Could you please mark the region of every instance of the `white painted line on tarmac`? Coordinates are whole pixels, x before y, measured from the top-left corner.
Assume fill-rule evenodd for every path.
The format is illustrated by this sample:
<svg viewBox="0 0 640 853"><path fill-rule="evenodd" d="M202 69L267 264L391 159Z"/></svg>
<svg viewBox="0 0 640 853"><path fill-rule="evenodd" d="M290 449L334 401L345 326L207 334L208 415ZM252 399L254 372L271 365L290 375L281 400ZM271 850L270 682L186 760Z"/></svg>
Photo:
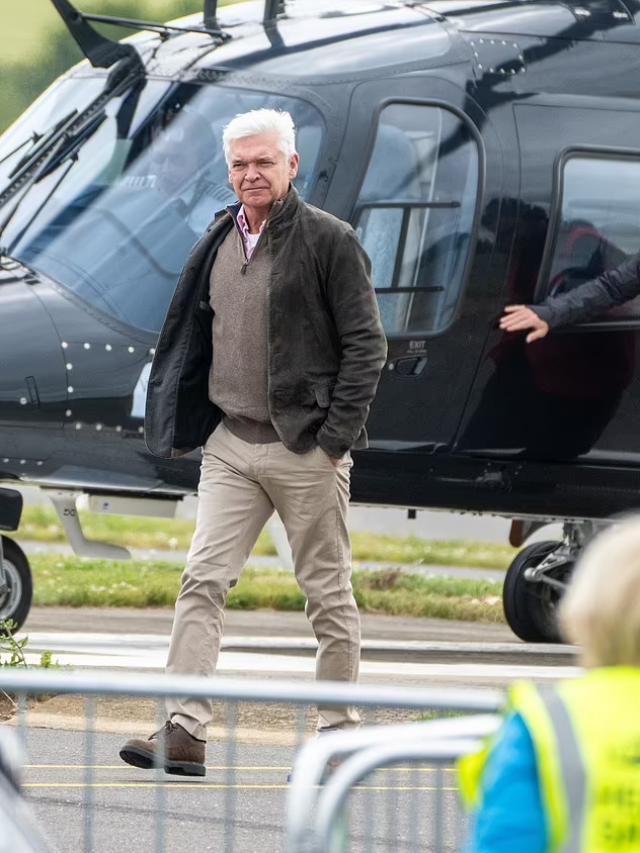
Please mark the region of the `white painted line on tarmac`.
<svg viewBox="0 0 640 853"><path fill-rule="evenodd" d="M443 677L469 680L478 679L493 679L497 680L518 678L553 679L574 677L582 673L579 667L560 667L492 664L448 664L362 661L360 669L363 676L377 676L391 679L404 677L425 678ZM313 675L315 671L315 662L313 658L222 651L219 657L217 669L218 674L241 673L267 674ZM62 652L54 651L54 660L63 665L95 669L104 668L141 669L164 669L166 661L166 652L162 650L148 650L142 654L137 652L116 654ZM40 656L36 653L26 653L27 664L38 665Z"/></svg>
<svg viewBox="0 0 640 853"><path fill-rule="evenodd" d="M102 654L128 654L134 650L144 655L148 653L153 654L160 649L168 652L169 636L165 634L126 634L75 632L37 632L28 634L30 648L54 651L84 651ZM424 652L435 653L459 653L478 654L487 653L505 655L513 654L530 656L573 656L577 654L577 648L569 645L480 642L362 640L362 649L372 651L386 651L402 653ZM281 637L227 636L222 638L222 649L245 650L249 651L254 649L267 650L315 651L318 646L317 639L306 637Z"/></svg>

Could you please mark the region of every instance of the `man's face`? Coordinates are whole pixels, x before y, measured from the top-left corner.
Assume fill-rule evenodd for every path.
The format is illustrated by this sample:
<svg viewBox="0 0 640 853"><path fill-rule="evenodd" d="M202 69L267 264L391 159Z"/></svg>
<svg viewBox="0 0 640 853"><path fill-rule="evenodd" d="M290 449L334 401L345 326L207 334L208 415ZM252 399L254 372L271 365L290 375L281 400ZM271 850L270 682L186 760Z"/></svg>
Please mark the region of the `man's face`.
<svg viewBox="0 0 640 853"><path fill-rule="evenodd" d="M231 143L230 152L229 178L238 198L246 208L267 209L277 200L284 198L291 182L297 174L299 158L295 153L289 162L278 146L278 134L270 133L240 139Z"/></svg>

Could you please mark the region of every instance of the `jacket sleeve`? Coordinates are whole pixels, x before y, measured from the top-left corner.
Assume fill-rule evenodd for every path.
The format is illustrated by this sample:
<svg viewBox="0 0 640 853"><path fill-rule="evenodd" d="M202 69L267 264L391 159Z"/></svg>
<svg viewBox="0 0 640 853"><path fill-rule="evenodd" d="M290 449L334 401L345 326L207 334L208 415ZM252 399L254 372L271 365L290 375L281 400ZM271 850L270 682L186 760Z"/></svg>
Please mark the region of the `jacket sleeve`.
<svg viewBox="0 0 640 853"><path fill-rule="evenodd" d="M630 300L640 294L640 253L628 259L618 267L557 297L550 297L541 304L529 306L541 319L548 323L551 328L588 321L597 317L607 310Z"/></svg>
<svg viewBox="0 0 640 853"><path fill-rule="evenodd" d="M516 714L507 719L487 759L482 778L482 805L472 819L472 826L465 853L512 853L516 850L520 853L548 853L548 836L544 815L533 744L528 730L521 716Z"/></svg>
<svg viewBox="0 0 640 853"><path fill-rule="evenodd" d="M341 351L340 366L327 417L317 434L318 443L330 456L341 458L352 446L360 434L367 418L387 355L387 346L371 276L371 262L350 227L338 239L327 268L326 294L337 332Z"/></svg>

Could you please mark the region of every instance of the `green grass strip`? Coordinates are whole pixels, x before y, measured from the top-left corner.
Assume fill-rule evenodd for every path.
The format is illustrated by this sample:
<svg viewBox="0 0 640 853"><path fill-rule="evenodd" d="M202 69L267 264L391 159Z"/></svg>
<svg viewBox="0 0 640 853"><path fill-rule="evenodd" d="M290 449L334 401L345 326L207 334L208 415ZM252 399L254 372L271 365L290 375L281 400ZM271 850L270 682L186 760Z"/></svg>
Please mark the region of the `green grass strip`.
<svg viewBox="0 0 640 853"><path fill-rule="evenodd" d="M508 545L462 541L426 540L415 537L394 537L363 532L355 532L351 535L354 561L364 561L418 565L466 566L495 569L506 569L517 551ZM193 520L161 519L103 515L81 512L80 519L87 539L100 540L127 547L165 551L187 551L195 528ZM44 506L28 506L24 509L20 531L14 535L16 539L56 543L68 543L67 537L54 510ZM266 531L261 534L253 553L257 555L276 555L270 535Z"/></svg>
<svg viewBox="0 0 640 853"><path fill-rule="evenodd" d="M38 554L31 558L35 584L34 603L41 606L104 607L132 607L137 608L173 606L179 590L182 565L148 561L98 561L52 554ZM397 570L375 572L355 571L353 580L356 599L362 612L370 613L493 622L503 622L499 582L410 575ZM229 591L228 605L230 609L303 611L305 601L292 574L285 571L248 568L243 572L238 586Z"/></svg>

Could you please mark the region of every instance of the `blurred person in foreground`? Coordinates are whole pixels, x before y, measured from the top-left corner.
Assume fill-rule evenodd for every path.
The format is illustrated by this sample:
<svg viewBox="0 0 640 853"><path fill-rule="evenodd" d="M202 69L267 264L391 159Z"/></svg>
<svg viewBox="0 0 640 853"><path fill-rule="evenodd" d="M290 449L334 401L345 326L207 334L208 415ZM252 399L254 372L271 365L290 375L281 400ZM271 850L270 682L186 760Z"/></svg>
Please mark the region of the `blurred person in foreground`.
<svg viewBox="0 0 640 853"><path fill-rule="evenodd" d="M459 769L462 795L474 815L466 853L594 853L640 851L640 517L625 521L600 535L586 550L560 609L560 622L566 638L582 647L582 662L586 670L585 676L542 688L526 682L512 687L504 723L486 751L461 759Z"/></svg>

